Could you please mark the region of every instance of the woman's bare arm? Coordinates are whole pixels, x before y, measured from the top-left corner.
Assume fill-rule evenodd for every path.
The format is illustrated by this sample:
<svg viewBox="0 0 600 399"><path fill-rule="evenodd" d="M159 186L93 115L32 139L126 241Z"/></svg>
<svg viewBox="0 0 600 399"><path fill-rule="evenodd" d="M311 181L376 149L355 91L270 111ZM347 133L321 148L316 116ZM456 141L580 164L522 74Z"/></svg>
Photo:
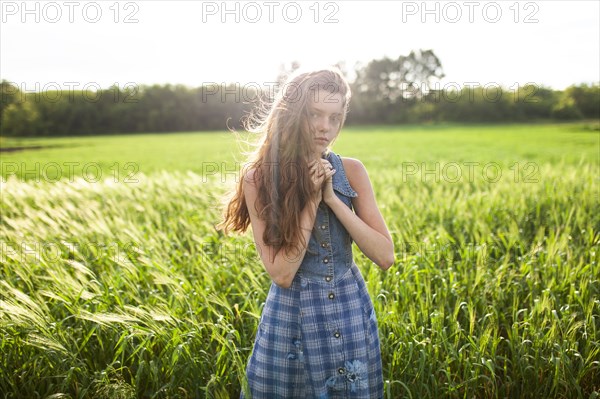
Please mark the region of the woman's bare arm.
<svg viewBox="0 0 600 399"><path fill-rule="evenodd" d="M259 218L255 206L257 199L257 188L254 179L254 170L250 170L245 176L243 185L246 204L249 212L253 235L257 250L266 269L274 283L284 288L289 288L305 255L311 234L315 221L318 205L321 199L321 195L313 202L309 202L301 212L300 216L302 233L304 240L304 245L299 245L299 253L293 250L289 251L282 249L276 254L274 248L264 243L263 238L263 234L266 227L265 221ZM326 172L321 168L320 173L316 167L310 171L315 175L314 183L320 186L325 178L331 174Z"/></svg>
<svg viewBox="0 0 600 399"><path fill-rule="evenodd" d="M390 234L377 205L371 183L364 165L358 159L344 158L344 169L351 185L358 195L352 202L356 213L352 212L333 192L331 185L331 179L327 180L323 198L349 233L361 251L382 269L386 270L393 265L395 260L394 253L394 245Z"/></svg>

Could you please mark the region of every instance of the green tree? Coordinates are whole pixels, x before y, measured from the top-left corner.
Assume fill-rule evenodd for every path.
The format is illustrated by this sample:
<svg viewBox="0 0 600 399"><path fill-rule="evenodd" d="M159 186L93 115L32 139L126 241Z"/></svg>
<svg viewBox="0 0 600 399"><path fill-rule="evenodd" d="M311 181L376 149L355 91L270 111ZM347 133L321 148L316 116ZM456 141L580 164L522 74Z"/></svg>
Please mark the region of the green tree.
<svg viewBox="0 0 600 399"><path fill-rule="evenodd" d="M0 124L3 120L4 110L11 105L17 102L21 99L22 94L17 86L8 81L4 79L0 82Z"/></svg>
<svg viewBox="0 0 600 399"><path fill-rule="evenodd" d="M588 118L600 118L600 86L597 84L590 85L584 84L579 85L572 85L565 90L565 95L573 100L574 106L578 108L583 117Z"/></svg>

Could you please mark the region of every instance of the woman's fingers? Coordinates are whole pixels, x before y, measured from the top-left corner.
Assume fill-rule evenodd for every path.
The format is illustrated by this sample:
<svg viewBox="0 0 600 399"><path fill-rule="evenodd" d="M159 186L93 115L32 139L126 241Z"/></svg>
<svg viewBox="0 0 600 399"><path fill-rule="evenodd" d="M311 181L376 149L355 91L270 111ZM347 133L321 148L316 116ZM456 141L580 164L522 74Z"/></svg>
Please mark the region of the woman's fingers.
<svg viewBox="0 0 600 399"><path fill-rule="evenodd" d="M319 169L326 171L327 170L332 169L332 166L330 162L324 159L320 159L318 165Z"/></svg>
<svg viewBox="0 0 600 399"><path fill-rule="evenodd" d="M326 172L332 169L334 169L333 168L330 162L324 159L321 159L320 165L321 169L322 169Z"/></svg>
<svg viewBox="0 0 600 399"><path fill-rule="evenodd" d="M315 160L309 162L309 170L312 181L316 188L322 187L325 182L331 178L336 171L333 168L330 162L324 159L319 159L318 162Z"/></svg>
<svg viewBox="0 0 600 399"><path fill-rule="evenodd" d="M319 168L317 163L315 162L310 168L310 173L311 179L315 185L315 186L319 186L322 182L322 176L323 176L321 168Z"/></svg>

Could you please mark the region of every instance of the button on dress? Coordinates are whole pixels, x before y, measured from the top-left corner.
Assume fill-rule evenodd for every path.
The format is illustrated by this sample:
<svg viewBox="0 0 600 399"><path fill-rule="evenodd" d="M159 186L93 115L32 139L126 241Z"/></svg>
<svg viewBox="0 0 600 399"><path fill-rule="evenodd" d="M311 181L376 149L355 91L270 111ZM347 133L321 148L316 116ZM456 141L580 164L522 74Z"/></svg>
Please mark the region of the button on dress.
<svg viewBox="0 0 600 399"><path fill-rule="evenodd" d="M381 353L376 315L363 278L353 259L351 237L334 213L322 202L318 208L314 227L306 253L290 288L281 288L272 282L261 316L252 353L248 362L246 372L249 388L253 399L294 398L383 398L383 383ZM348 181L339 155L329 151L326 157L336 171L332 178L334 193L352 210L351 198L357 196Z"/></svg>

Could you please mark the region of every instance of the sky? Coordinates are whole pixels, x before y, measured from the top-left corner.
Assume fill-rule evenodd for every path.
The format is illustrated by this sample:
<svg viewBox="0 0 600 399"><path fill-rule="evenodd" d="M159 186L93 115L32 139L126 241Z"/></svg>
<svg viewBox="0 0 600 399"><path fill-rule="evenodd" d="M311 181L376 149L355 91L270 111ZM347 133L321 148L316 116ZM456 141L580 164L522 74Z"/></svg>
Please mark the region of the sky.
<svg viewBox="0 0 600 399"><path fill-rule="evenodd" d="M439 87L499 85L513 89L528 83L559 89L574 84L600 82L600 1L327 1L165 1L155 0L133 1L1 1L0 6L0 78L13 82L25 91L40 91L61 88L105 88L111 85L180 84L195 87L205 84L229 82L267 87L275 81L281 64L289 65L295 60L308 69L344 61L349 68L383 57L397 58L418 49L432 49L441 61L445 75Z"/></svg>

